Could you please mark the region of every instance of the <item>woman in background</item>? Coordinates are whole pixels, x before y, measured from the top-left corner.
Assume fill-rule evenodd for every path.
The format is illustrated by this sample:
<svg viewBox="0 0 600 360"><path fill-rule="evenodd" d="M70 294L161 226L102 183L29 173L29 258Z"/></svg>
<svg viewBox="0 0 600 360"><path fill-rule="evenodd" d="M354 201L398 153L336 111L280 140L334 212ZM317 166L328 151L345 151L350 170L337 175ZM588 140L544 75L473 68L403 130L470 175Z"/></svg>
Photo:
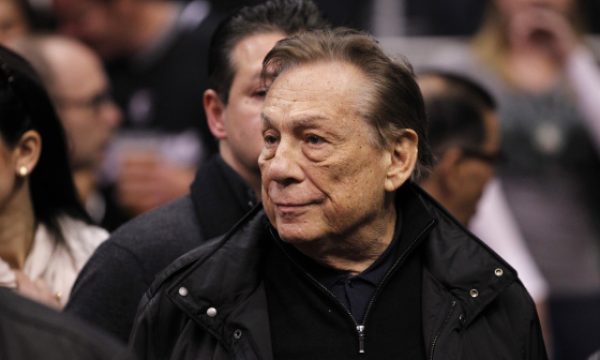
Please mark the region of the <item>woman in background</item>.
<svg viewBox="0 0 600 360"><path fill-rule="evenodd" d="M60 308L65 304L76 276L93 251L109 234L102 229L89 224L89 219L78 199L69 167L65 137L59 120L39 79L27 62L11 51L0 45L0 285L14 288L17 292L44 303Z"/></svg>

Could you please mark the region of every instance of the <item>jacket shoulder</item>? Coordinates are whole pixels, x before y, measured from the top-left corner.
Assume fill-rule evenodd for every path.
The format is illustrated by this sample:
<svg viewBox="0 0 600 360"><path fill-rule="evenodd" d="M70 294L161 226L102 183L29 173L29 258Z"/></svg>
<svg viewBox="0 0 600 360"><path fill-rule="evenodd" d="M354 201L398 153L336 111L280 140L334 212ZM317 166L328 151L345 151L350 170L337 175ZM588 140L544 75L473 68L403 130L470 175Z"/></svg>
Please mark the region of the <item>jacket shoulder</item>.
<svg viewBox="0 0 600 360"><path fill-rule="evenodd" d="M232 237L240 237L238 232L253 223L260 223L262 214L262 206L259 205L249 212L225 234L206 241L180 256L165 268L156 277L154 282L145 295L149 297L154 296L161 288L178 283L191 272L204 263L205 260L210 258L218 250L228 243Z"/></svg>
<svg viewBox="0 0 600 360"><path fill-rule="evenodd" d="M115 231L108 240L111 244L128 249L132 251L143 250L148 247L153 247L157 242L163 244L170 241L172 246L179 246L179 243L198 243L198 236L202 234L194 205L190 196L188 195L168 204L143 214L124 224Z"/></svg>
<svg viewBox="0 0 600 360"><path fill-rule="evenodd" d="M130 332L137 306L145 291L152 283L156 275L165 267L178 257L202 243L203 238L196 220L193 204L189 197L184 197L172 203L143 215L125 224L108 239L99 246L81 271L74 285L66 311L77 315L126 341Z"/></svg>
<svg viewBox="0 0 600 360"><path fill-rule="evenodd" d="M205 242L178 258L162 271L145 293L139 306L130 340L130 345L140 358L157 359L168 357L178 336L162 336L166 333L162 329L168 329L171 334L198 330L193 319L197 316L204 303L213 295L226 293L234 296L241 295L236 286L230 284L231 277L238 282L248 282L252 272L239 272L240 263L246 264L244 257L256 258L254 240L259 241L260 236L250 239L248 234L255 234L259 228L264 228L265 217L259 204L225 234ZM195 338L208 334L203 330L195 334ZM182 306L181 301L185 302L187 306ZM242 266L245 270L251 267ZM194 287L203 289L198 291Z"/></svg>
<svg viewBox="0 0 600 360"><path fill-rule="evenodd" d="M463 339L471 339L469 347L464 349L464 355L472 354L469 358L485 358L538 359L542 360L547 359L547 355L541 329L534 302L520 281L516 281L504 289L468 327L463 330ZM485 333L494 333L493 339L485 338Z"/></svg>

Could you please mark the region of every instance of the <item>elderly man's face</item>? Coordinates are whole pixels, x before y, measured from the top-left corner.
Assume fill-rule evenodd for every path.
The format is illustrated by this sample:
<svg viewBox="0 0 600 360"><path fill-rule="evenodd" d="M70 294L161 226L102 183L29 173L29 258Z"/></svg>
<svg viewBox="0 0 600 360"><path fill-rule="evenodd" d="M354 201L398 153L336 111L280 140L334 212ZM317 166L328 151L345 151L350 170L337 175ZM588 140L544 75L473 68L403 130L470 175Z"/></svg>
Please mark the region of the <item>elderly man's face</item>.
<svg viewBox="0 0 600 360"><path fill-rule="evenodd" d="M263 110L263 129L264 147L258 161L262 177L262 199L267 216L284 241L298 243L327 239L342 239L359 234L370 234L382 217L386 195L386 170L390 163L390 152L376 146L375 131L359 114L369 83L364 75L353 66L337 62L305 65L286 71L277 78L268 92Z"/></svg>

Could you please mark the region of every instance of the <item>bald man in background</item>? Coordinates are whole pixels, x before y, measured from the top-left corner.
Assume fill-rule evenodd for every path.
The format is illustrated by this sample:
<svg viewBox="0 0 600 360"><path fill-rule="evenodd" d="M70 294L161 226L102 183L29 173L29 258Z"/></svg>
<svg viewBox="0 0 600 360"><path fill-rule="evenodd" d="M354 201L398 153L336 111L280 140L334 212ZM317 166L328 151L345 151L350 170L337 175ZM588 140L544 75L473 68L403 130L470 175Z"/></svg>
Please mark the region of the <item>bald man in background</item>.
<svg viewBox="0 0 600 360"><path fill-rule="evenodd" d="M121 113L110 96L108 81L98 57L91 49L79 42L65 37L52 35L26 37L15 43L13 48L31 62L47 87L66 132L70 147L70 158L76 186L79 194L89 214L95 222L111 230L121 223L121 215L111 198L108 190L101 188L99 175L109 141L121 120Z"/></svg>

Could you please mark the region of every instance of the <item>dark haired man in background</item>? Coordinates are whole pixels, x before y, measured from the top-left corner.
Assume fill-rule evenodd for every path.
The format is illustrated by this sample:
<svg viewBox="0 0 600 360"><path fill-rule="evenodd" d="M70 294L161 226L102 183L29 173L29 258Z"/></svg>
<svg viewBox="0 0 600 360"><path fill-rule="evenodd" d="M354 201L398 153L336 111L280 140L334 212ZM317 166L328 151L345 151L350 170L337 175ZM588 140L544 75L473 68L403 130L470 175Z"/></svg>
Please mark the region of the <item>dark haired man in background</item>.
<svg viewBox="0 0 600 360"><path fill-rule="evenodd" d="M261 4L240 9L225 20L213 35L209 57L209 70L210 88L204 94L204 106L210 129L219 142L219 155L215 156L199 169L189 195L171 204L144 215L123 226L94 254L76 282L66 311L76 314L125 340L128 338L138 303L158 272L179 256L213 237L223 234L257 203L256 194L260 186L260 176L257 161L262 145L260 113L265 91L260 81L261 61L277 41L297 31L326 26L315 6L310 0L270 0Z"/></svg>
<svg viewBox="0 0 600 360"><path fill-rule="evenodd" d="M540 288L546 285L522 238L512 223L512 215L504 204L504 196L499 181L492 182L496 166L504 159L500 150L500 131L496 113L496 104L491 94L479 84L461 75L442 71L430 70L420 74L418 80L425 102L429 124L429 133L430 145L436 159L432 171L419 179L420 185L465 226L469 228L495 251L507 260L519 272L519 276L536 303L536 307L548 345L550 332L548 328L546 304L546 296ZM477 211L478 215L474 229L472 220ZM483 210L478 212L481 203Z"/></svg>
<svg viewBox="0 0 600 360"><path fill-rule="evenodd" d="M470 80L457 75L430 72L419 75L419 84L424 97L429 124L429 133L430 145L436 160L431 172L420 179L421 186L447 209L466 227L474 215L485 187L494 175L494 165L500 158L500 133L495 111L495 102L488 92Z"/></svg>

